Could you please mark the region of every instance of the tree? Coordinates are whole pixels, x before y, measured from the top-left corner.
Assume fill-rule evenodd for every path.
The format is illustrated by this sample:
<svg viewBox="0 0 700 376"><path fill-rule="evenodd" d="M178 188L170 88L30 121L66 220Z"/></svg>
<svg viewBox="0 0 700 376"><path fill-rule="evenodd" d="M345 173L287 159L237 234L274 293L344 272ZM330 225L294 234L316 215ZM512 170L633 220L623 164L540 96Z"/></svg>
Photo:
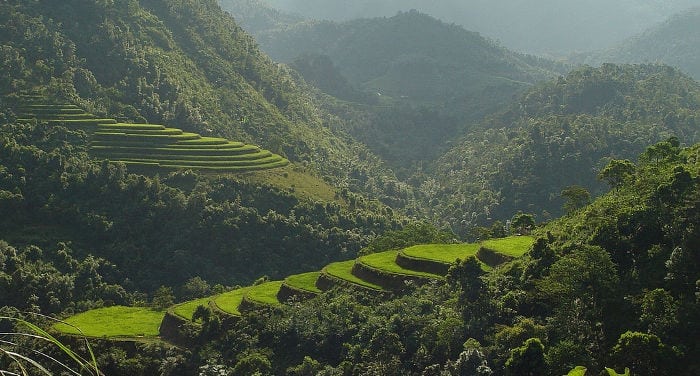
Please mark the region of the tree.
<svg viewBox="0 0 700 376"><path fill-rule="evenodd" d="M197 275L196 277L190 278L181 288L182 292L181 294L183 299L187 300L191 300L197 298L206 296L210 294L211 288L207 282Z"/></svg>
<svg viewBox="0 0 700 376"><path fill-rule="evenodd" d="M565 199L565 204L564 202L563 208L566 213L571 213L581 208L590 203L591 196L587 189L581 186L577 185L572 185L567 187L561 191L561 197Z"/></svg>
<svg viewBox="0 0 700 376"><path fill-rule="evenodd" d="M634 175L635 171L635 166L630 160L622 160L612 159L601 171L598 175L598 179L605 181L609 185L616 190L630 177Z"/></svg>
<svg viewBox="0 0 700 376"><path fill-rule="evenodd" d="M506 375L513 376L529 376L542 375L546 374L546 366L544 354L544 346L539 338L531 338L526 340L522 346L512 350L509 358L506 362Z"/></svg>
<svg viewBox="0 0 700 376"><path fill-rule="evenodd" d="M154 293L152 301L152 305L155 309L162 310L166 309L174 304L174 297L172 288L165 286L161 286Z"/></svg>
<svg viewBox="0 0 700 376"><path fill-rule="evenodd" d="M532 229L535 225L534 217L532 214L522 213L517 213L512 217L511 222L511 228L516 230L519 234L528 234Z"/></svg>
<svg viewBox="0 0 700 376"><path fill-rule="evenodd" d="M612 358L615 360L616 366L622 367L629 366L633 374L642 376L663 375L669 375L674 374L670 369L673 363L674 354L672 350L662 343L657 335L628 331L621 335L612 350Z"/></svg>

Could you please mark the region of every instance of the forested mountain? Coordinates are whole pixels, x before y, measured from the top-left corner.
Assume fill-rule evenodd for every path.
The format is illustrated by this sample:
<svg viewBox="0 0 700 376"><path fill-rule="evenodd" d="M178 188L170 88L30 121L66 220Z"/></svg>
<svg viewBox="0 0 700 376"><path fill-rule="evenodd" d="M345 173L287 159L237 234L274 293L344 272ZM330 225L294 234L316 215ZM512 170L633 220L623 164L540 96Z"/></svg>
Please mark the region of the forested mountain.
<svg viewBox="0 0 700 376"><path fill-rule="evenodd" d="M94 361L98 374L142 376L355 375L562 375L581 365L591 374L676 375L700 374L700 207L700 83L667 65L587 65L557 78L558 64L508 51L474 33L415 11L342 23L304 21L246 0L252 19L289 59L289 66L274 62L259 50L256 41L212 0L10 0L0 2L0 374L50 371L54 374L89 374L88 368L71 372L57 361L74 361L40 328L16 323L26 317ZM220 158L218 147L241 146L243 161L275 156L270 170L239 172L183 168L109 161L95 151L97 128L105 136L130 139L155 160L173 145L155 142L166 133L205 145L197 150ZM85 342L53 326L55 320L95 312L98 320L81 322L102 329L120 324L96 308L143 312L157 318L147 333L134 328L127 337L100 334ZM489 249L488 241L505 236L508 242L524 244L518 251ZM291 274L304 286L299 295L281 293ZM403 169L401 182L372 149ZM431 259L405 252L416 243L433 253ZM223 299L235 308L229 312L217 304ZM444 257L454 245L461 257ZM81 127L73 116L93 123Z"/></svg>
<svg viewBox="0 0 700 376"><path fill-rule="evenodd" d="M449 223L455 231L461 233L471 226L489 224L493 220L506 220L519 211L534 213L541 222L560 215L564 201L562 190L573 185L584 187L594 196L603 191L603 185L595 179L597 172L612 158L632 159L649 144L675 136L684 144L696 142L700 137L700 84L669 66L649 65L635 65L619 66L606 64L599 68L583 67L566 76L535 87L508 109L485 120L482 129L468 133L462 141L435 163L433 178L425 178L420 190L432 215Z"/></svg>
<svg viewBox="0 0 700 376"><path fill-rule="evenodd" d="M197 310L200 322L182 328L189 351L167 350L151 345L136 345L138 353L133 359L114 347L101 347L98 358L104 371L114 374L147 375L158 372L164 375L210 374L239 375L417 375L430 376L486 375L633 375L646 376L695 375L699 370L700 303L697 298L700 260L696 245L700 240L700 181L698 176L700 144L685 148L670 140L649 146L638 158L638 163L615 159L607 166L624 165L630 168L611 174L608 168L602 170L614 189L589 205L573 209L564 217L533 231L538 238L525 256L486 273L473 257L452 264L445 278L419 286L409 285L403 294L389 296L343 287L307 300L258 308L233 320L203 306ZM411 233L390 231L377 245L407 240ZM567 373L577 366L577 373Z"/></svg>
<svg viewBox="0 0 700 376"><path fill-rule="evenodd" d="M250 281L264 274L275 275L293 267L301 270L351 256L374 235L401 223L388 208L357 193L363 192L397 202L410 196L410 190L397 182L361 144L329 130L340 120L321 111L302 82L258 51L255 43L212 1L151 1L136 2L70 1L60 2L13 1L0 4L1 103L0 204L3 212L1 237L15 247L40 246L47 254L35 251L27 261L53 264L67 275L76 272L73 259L88 263L100 277L90 281L106 280L123 286L129 294L152 291L160 285L177 286L197 275L213 283L232 284ZM28 92L46 102L74 103L94 113L131 122L149 122L255 143L284 154L295 164L269 178L263 173L218 178L183 172L150 176L130 175L124 166L103 163L88 154L89 134L78 128L17 119L18 105ZM3 295L25 309L31 295L38 296L40 309L59 310L74 302L64 296L51 298L30 288L22 289L17 286L41 276L23 272L29 279L3 282ZM95 294L88 299L125 302L135 296L122 294L118 298ZM311 199L294 191L317 190ZM381 196L389 185L393 196Z"/></svg>
<svg viewBox="0 0 700 376"><path fill-rule="evenodd" d="M477 31L490 38L499 40L508 48L530 53L563 56L573 52L606 48L644 30L651 24L662 22L665 18L690 7L700 5L697 0L672 0L668 1L646 0L627 0L614 2L599 0L582 2L570 0L538 0L524 1L512 0L490 1L466 0L361 0L350 2L339 0L261 0L277 9L309 18L340 21L381 16L390 17L401 11L416 9L446 22L458 24L469 30Z"/></svg>
<svg viewBox="0 0 700 376"><path fill-rule="evenodd" d="M574 60L580 60L588 64L598 64L606 62L617 63L661 63L674 66L692 76L697 80L700 79L700 32L700 8L694 8L673 16L665 22L629 39L615 47L603 51L575 57Z"/></svg>
<svg viewBox="0 0 700 376"><path fill-rule="evenodd" d="M333 133L329 128L339 128L340 119L320 110L306 86L284 66L276 64L258 50L256 43L222 11L214 1L195 2L155 1L102 2L66 1L59 4L21 1L3 3L2 21L3 65L2 76L3 94L35 85L43 85L63 99L78 103L95 114L168 125L204 135L214 135L256 144L310 168L339 187L363 191L375 197L384 198L384 188L366 183L367 176L384 176L386 181L394 181L391 171L381 168L379 160L360 144L339 133Z"/></svg>
<svg viewBox="0 0 700 376"><path fill-rule="evenodd" d="M347 130L397 168L413 168L415 164L432 160L445 150L446 143L462 134L470 123L513 101L516 96L534 83L554 76L567 68L553 62L515 53L499 46L475 33L454 25L449 25L417 11L403 12L389 18L360 19L341 23L326 21L307 21L284 25L278 13L273 13L259 2L244 0L221 1L222 6L248 26L262 47L273 59L287 63L300 72L306 80L325 92L348 103L333 103L327 107L339 116L354 119ZM255 20L265 13L269 21L262 23ZM261 24L274 26L266 29L256 29Z"/></svg>

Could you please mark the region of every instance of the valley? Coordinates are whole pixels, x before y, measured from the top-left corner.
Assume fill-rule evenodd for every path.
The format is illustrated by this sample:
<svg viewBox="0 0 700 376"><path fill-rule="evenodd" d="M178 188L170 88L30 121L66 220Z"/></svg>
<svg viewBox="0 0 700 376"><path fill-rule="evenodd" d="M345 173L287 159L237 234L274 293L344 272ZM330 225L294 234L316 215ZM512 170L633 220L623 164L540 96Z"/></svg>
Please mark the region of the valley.
<svg viewBox="0 0 700 376"><path fill-rule="evenodd" d="M481 20L511 38L502 43L463 21L497 5L464 3L394 10L395 2L353 3L340 15L334 2L303 4L263 0L13 0L0 3L0 348L0 375L67 374L151 376L350 375L456 376L461 375L694 375L700 373L700 305L698 299L700 260L700 87L694 70L696 21L691 2L626 1L617 5L550 3L559 14L535 13L544 2L502 8L497 21L512 23L510 30L484 15ZM552 26L558 22L589 30L596 23L572 24L604 11L621 23L574 37ZM508 48L545 30L549 34L520 49L536 56ZM635 24L618 11L638 15ZM507 20L520 8L519 23Z"/></svg>

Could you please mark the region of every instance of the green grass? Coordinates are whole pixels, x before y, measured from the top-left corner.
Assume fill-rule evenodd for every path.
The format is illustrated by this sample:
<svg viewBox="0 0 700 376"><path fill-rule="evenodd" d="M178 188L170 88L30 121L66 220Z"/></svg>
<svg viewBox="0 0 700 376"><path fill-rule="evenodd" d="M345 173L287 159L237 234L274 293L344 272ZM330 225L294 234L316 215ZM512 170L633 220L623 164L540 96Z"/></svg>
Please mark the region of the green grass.
<svg viewBox="0 0 700 376"><path fill-rule="evenodd" d="M300 274L288 276L284 281L285 284L291 287L299 290L312 292L315 293L321 293L321 290L316 287L316 282L321 272L314 271L316 272L311 272Z"/></svg>
<svg viewBox="0 0 700 376"><path fill-rule="evenodd" d="M534 243L534 237L528 236L510 236L510 237L486 240L481 243L483 247L510 257L520 257L524 255Z"/></svg>
<svg viewBox="0 0 700 376"><path fill-rule="evenodd" d="M139 158L113 158L116 160L127 162L156 162L163 166L176 165L194 165L216 167L254 166L268 164L280 161L283 159L278 156L271 156L269 157L254 159L230 160L197 160L171 159Z"/></svg>
<svg viewBox="0 0 700 376"><path fill-rule="evenodd" d="M219 309L229 314L236 315L241 315L239 308L244 296L247 292L250 287L246 287L230 291L220 295L214 299L214 302Z"/></svg>
<svg viewBox="0 0 700 376"><path fill-rule="evenodd" d="M173 307L172 312L177 315L186 319L191 320L194 313L198 306L207 306L212 297L205 297L203 298L197 299L185 302L177 305Z"/></svg>
<svg viewBox="0 0 700 376"><path fill-rule="evenodd" d="M458 259L464 260L465 258L476 255L479 248L479 244L471 244L430 244L418 245L406 248L401 252L406 256L412 258L430 260L449 264L453 263Z"/></svg>
<svg viewBox="0 0 700 376"><path fill-rule="evenodd" d="M277 293L278 293L283 282L281 281L270 281L249 288L245 298L250 301L262 304L269 305L279 305L281 304L277 298Z"/></svg>
<svg viewBox="0 0 700 376"><path fill-rule="evenodd" d="M165 130L166 128L165 126L157 124L150 124L128 123L118 123L115 121L114 123L106 124L100 124L99 127L100 130ZM170 129L175 129L174 127Z"/></svg>
<svg viewBox="0 0 700 376"><path fill-rule="evenodd" d="M206 137L202 137L195 140L182 140L178 142L178 144L185 145L219 145L226 144L231 142L226 139L222 138ZM245 144L239 142L238 144L242 147Z"/></svg>
<svg viewBox="0 0 700 376"><path fill-rule="evenodd" d="M350 283L358 285L367 288L380 291L383 290L381 286L365 281L357 277L351 273L352 268L356 260L350 260L348 261L338 262L329 264L324 268L322 272L324 272L331 276L341 279Z"/></svg>
<svg viewBox="0 0 700 376"><path fill-rule="evenodd" d="M268 151L261 151L256 153L225 155L194 155L172 154L149 154L148 158L144 158L144 156L134 153L109 153L109 157L112 159L129 160L136 159L148 159L150 161L155 161L166 160L170 161L175 160L182 160L190 162L195 161L232 161L257 160L272 157L272 153ZM277 156L277 160L281 159L281 157Z"/></svg>
<svg viewBox="0 0 700 376"><path fill-rule="evenodd" d="M170 144L166 146L159 145L159 147L133 146L133 144L119 140L108 140L106 141L94 141L91 146L92 150L106 152L133 153L149 155L153 154L206 155L226 155L247 154L260 152L259 148L251 145L247 145L240 147L219 147L222 145L211 145L211 147L203 148L202 147L196 148L181 147Z"/></svg>
<svg viewBox="0 0 700 376"><path fill-rule="evenodd" d="M139 307L135 307L113 306L114 307L100 308L84 312L68 318L63 321L81 329L83 334L90 337L125 337L158 336L158 330L161 322L164 316L164 312L155 311L149 308ZM69 334L81 334L76 328L60 323L53 326L53 328L61 332Z"/></svg>
<svg viewBox="0 0 700 376"><path fill-rule="evenodd" d="M96 118L92 119L57 119L47 120L51 124L64 124L70 126L96 126L104 124L116 123L116 120L112 119L100 118Z"/></svg>
<svg viewBox="0 0 700 376"><path fill-rule="evenodd" d="M173 128L155 129L125 129L117 128L113 129L107 128L101 128L98 124L98 129L93 134L97 135L109 133L134 134L159 135L178 135L183 134L183 130Z"/></svg>
<svg viewBox="0 0 700 376"><path fill-rule="evenodd" d="M63 124L75 126L90 132L92 139L90 145L91 152L100 157L129 164L135 168L145 168L144 171L155 171L159 169L196 169L219 173L247 172L271 169L287 166L289 161L279 156L253 145L230 141L217 137L203 137L195 133L185 132L176 128L167 128L163 125L156 124L124 123L118 122L114 119L98 119L75 105L53 104L35 104L22 107L27 116L45 119L51 124Z"/></svg>
<svg viewBox="0 0 700 376"><path fill-rule="evenodd" d="M442 277L432 273L430 273L406 269L396 264L396 257L399 251L388 251L384 252L381 252L368 255L359 258L359 262L371 268L377 269L391 274L426 277L431 278L442 278Z"/></svg>
<svg viewBox="0 0 700 376"><path fill-rule="evenodd" d="M287 167L261 171L256 172L248 175L247 179L253 183L264 184L269 184L284 189L293 189L296 196L301 197L308 198L314 201L334 202L346 208L348 204L339 197L335 188L330 185L322 179L308 172L304 172L294 165L288 165Z"/></svg>
<svg viewBox="0 0 700 376"><path fill-rule="evenodd" d="M248 166L213 166L197 164L179 165L162 165L156 162L125 162L127 165L158 168L179 169L194 169L212 172L213 173L238 172L248 172L283 167L289 163L286 159L278 162L263 164ZM119 159L114 161L120 161Z"/></svg>

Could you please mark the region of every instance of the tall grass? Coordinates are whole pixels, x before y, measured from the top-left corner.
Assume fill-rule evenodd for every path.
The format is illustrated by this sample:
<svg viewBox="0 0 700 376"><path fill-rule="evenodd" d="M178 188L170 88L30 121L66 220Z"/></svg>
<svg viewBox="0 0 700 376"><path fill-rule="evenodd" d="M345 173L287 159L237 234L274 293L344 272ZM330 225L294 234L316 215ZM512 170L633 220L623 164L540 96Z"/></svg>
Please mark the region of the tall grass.
<svg viewBox="0 0 700 376"><path fill-rule="evenodd" d="M48 369L61 368L61 374L78 375L93 375L97 376L102 375L99 370L96 359L87 339L84 338L89 360L80 355L61 342L49 333L35 324L23 319L5 316L0 316L0 321L10 321L15 328L14 332L0 333L0 360L4 360L0 364L8 369L0 369L0 375L5 376L52 375L55 374ZM34 342L54 346L70 360L62 361L43 351L28 347L26 342ZM46 316L38 315L42 318L54 321L61 322Z"/></svg>

